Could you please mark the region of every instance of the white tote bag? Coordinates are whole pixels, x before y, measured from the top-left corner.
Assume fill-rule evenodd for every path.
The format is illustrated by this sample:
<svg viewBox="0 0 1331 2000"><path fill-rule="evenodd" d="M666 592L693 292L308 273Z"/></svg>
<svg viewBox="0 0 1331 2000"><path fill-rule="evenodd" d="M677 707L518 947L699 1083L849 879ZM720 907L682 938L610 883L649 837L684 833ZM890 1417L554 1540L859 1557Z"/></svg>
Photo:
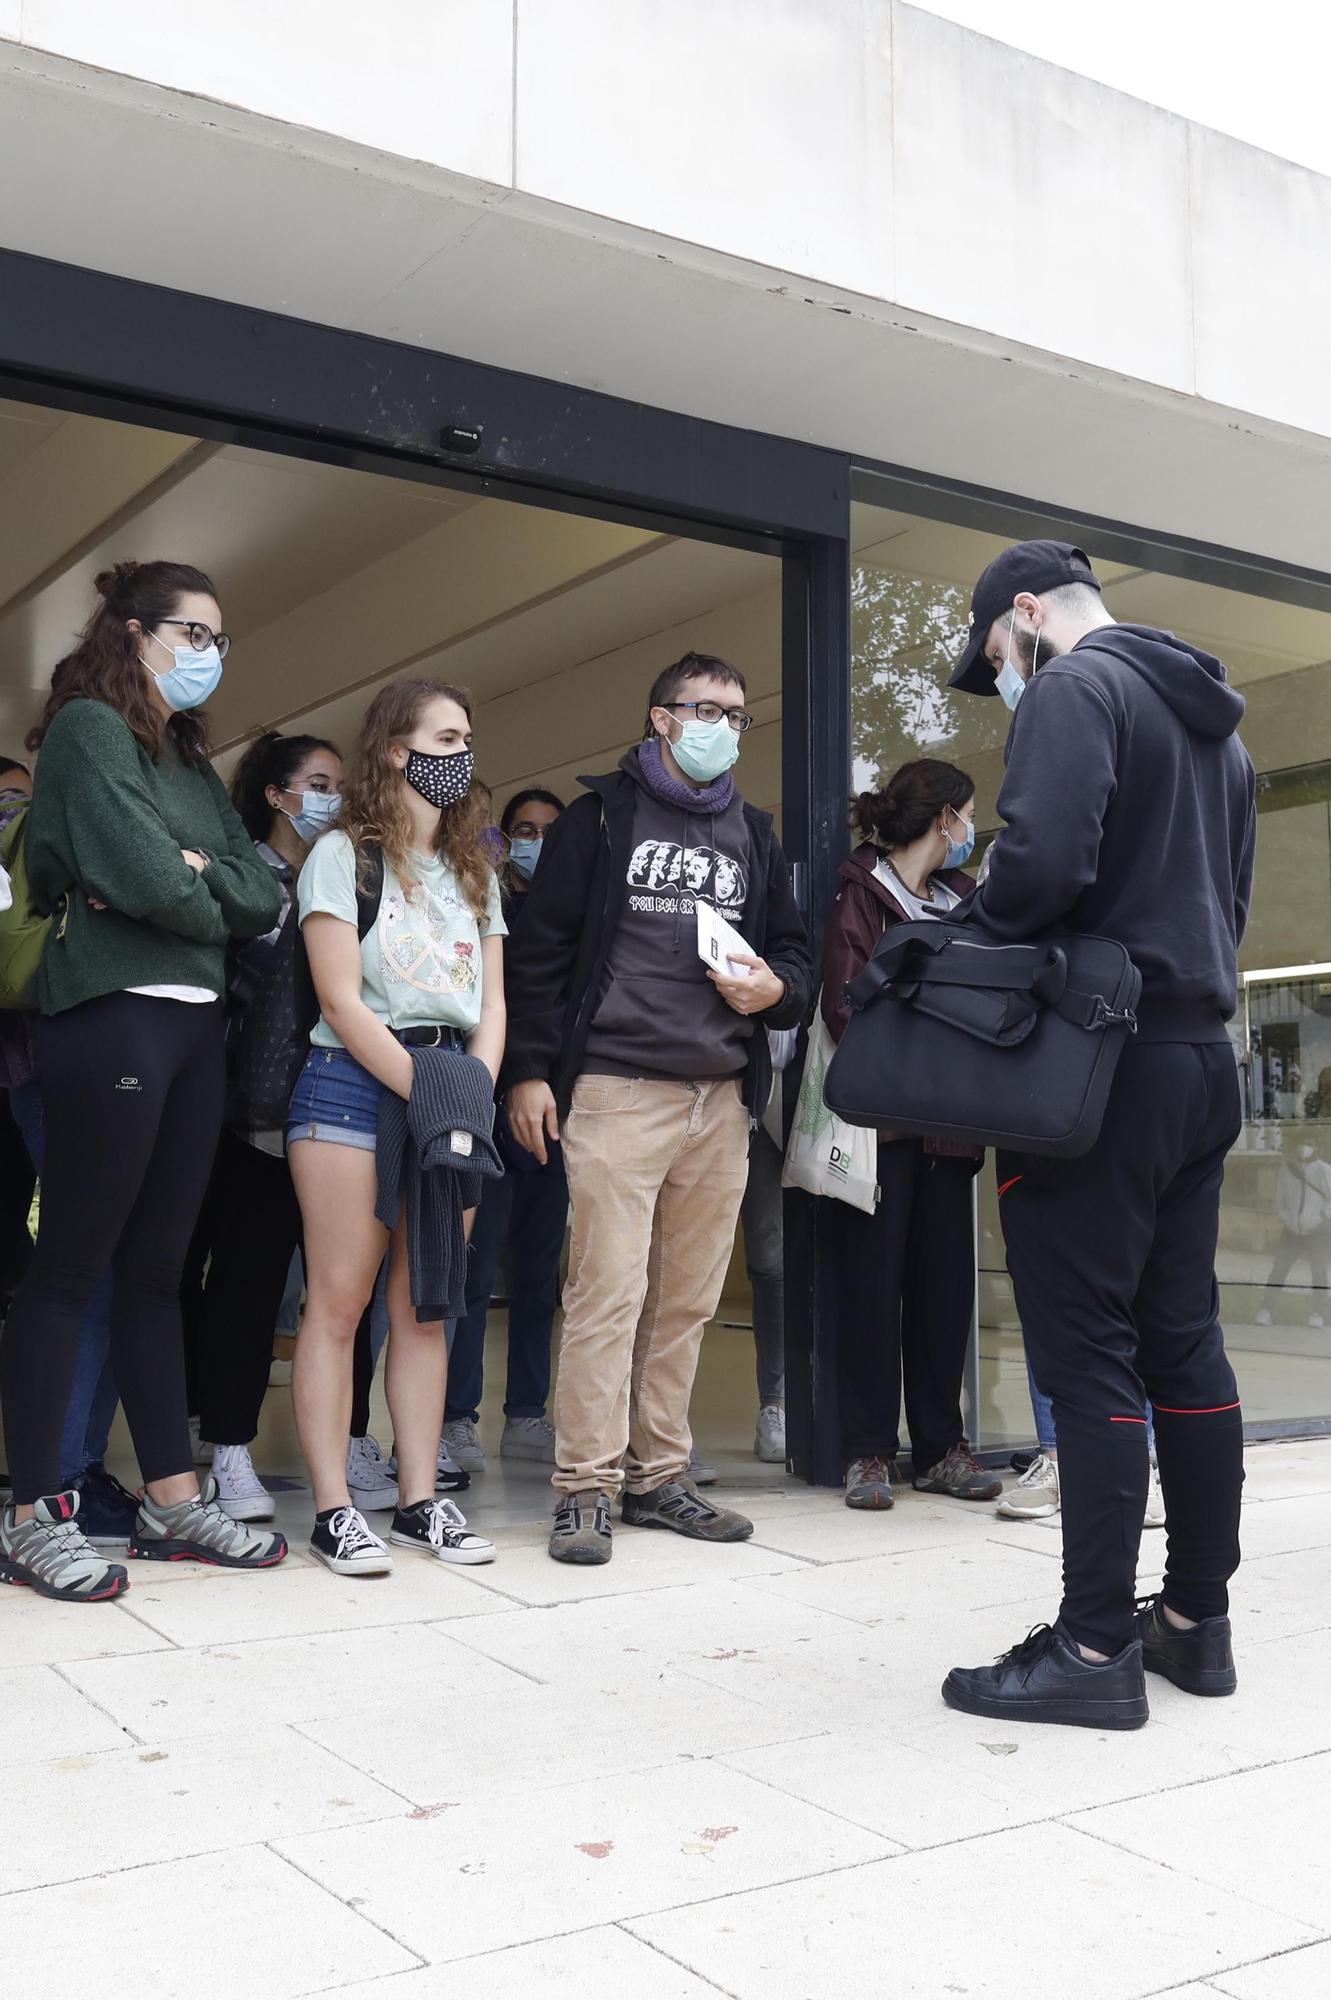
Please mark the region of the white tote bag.
<svg viewBox="0 0 1331 2000"><path fill-rule="evenodd" d="M782 1178L783 1186L837 1199L872 1215L880 1197L877 1180L877 1134L872 1129L849 1125L835 1116L824 1103L823 1084L835 1045L823 1019L820 1005L814 1014L794 1122L791 1131Z"/></svg>

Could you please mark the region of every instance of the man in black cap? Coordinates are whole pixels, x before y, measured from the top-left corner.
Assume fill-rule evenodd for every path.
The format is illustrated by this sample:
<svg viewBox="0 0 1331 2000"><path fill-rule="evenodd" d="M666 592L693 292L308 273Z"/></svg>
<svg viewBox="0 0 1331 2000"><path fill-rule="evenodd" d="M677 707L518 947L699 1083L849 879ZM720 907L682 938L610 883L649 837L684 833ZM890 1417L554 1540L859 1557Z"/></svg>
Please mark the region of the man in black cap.
<svg viewBox="0 0 1331 2000"><path fill-rule="evenodd" d="M1235 1378L1223 1347L1214 1265L1224 1158L1241 1130L1241 1095L1225 1022L1236 1011L1237 959L1251 892L1255 829L1254 768L1236 733L1245 706L1216 658L1166 632L1114 622L1086 554L1068 544L1035 540L1005 550L976 584L968 645L950 683L981 695L1000 694L1014 710L998 810L1005 824L971 913L988 932L1016 941L1060 930L1118 939L1143 973L1137 1032L1122 1052L1097 1145L1083 1158L1054 1160L999 1153L998 1180L1009 1270L1034 1375L1055 1406L1062 1494L1064 1594L1060 1615L990 1667L952 1671L942 1689L948 1705L991 1717L1130 1729L1148 1720L1144 1668L1199 1696L1231 1693L1235 1684L1226 1584L1238 1566L1243 1427ZM1145 1398L1151 1399L1169 1534L1164 1589L1143 1608L1134 1608L1137 1556L1148 1477Z"/></svg>

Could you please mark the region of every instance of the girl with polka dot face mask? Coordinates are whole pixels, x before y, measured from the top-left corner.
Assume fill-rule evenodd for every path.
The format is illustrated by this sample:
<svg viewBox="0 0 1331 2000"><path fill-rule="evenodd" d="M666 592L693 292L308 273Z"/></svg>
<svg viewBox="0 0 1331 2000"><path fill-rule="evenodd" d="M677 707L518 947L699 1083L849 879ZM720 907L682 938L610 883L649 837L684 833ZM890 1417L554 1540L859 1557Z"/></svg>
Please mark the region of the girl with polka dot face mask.
<svg viewBox="0 0 1331 2000"><path fill-rule="evenodd" d="M441 810L461 802L470 790L474 774L475 759L470 747L461 747L439 754L409 748L404 773L408 784L430 804Z"/></svg>

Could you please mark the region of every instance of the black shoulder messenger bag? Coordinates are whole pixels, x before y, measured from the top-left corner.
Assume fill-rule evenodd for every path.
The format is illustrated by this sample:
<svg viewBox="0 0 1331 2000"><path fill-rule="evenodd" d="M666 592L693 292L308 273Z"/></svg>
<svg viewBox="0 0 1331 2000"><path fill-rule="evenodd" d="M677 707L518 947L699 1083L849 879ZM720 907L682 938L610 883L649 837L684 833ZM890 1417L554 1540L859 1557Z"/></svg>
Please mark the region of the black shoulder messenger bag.
<svg viewBox="0 0 1331 2000"><path fill-rule="evenodd" d="M892 926L881 936L865 968L846 986L852 1016L825 1078L827 1107L851 1124L1045 1155L1073 1157L1089 1151L1098 1135L1113 1074L1126 1037L1135 1032L1141 976L1122 945L1105 938L1064 934L1016 946L995 941L972 923L925 919Z"/></svg>

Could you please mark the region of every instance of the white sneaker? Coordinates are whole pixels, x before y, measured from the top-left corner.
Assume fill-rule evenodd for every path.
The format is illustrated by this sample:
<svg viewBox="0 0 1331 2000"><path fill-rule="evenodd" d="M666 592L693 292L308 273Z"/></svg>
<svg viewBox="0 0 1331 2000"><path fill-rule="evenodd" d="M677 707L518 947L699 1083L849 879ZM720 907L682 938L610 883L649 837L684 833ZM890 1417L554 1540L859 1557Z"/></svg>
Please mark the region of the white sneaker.
<svg viewBox="0 0 1331 2000"><path fill-rule="evenodd" d="M368 1511L381 1511L396 1508L399 1503L398 1485L374 1437L368 1434L362 1438L350 1438L347 1459L347 1484L353 1507Z"/></svg>
<svg viewBox="0 0 1331 2000"><path fill-rule="evenodd" d="M545 1417L510 1419L506 1420L500 1446L500 1456L554 1465L556 1442L554 1428Z"/></svg>
<svg viewBox="0 0 1331 2000"><path fill-rule="evenodd" d="M231 1518L240 1521L270 1520L275 1514L275 1502L255 1473L249 1447L218 1445L214 1448L212 1466L218 1489L217 1501Z"/></svg>
<svg viewBox="0 0 1331 2000"><path fill-rule="evenodd" d="M316 1519L309 1547L311 1555L336 1574L350 1576L388 1575L393 1567L393 1559L385 1543L371 1531L363 1517L353 1505L338 1509L325 1523Z"/></svg>
<svg viewBox="0 0 1331 2000"><path fill-rule="evenodd" d="M442 1440L456 1467L469 1472L484 1470L486 1463L486 1454L480 1442L476 1424L470 1419L452 1419L446 1421L443 1428Z"/></svg>
<svg viewBox="0 0 1331 2000"><path fill-rule="evenodd" d="M468 1529L464 1515L454 1502L446 1498L422 1502L408 1510L398 1509L389 1536L393 1543L413 1548L447 1562L462 1564L484 1564L496 1559L494 1543Z"/></svg>
<svg viewBox="0 0 1331 2000"><path fill-rule="evenodd" d="M1324 1316L1320 1313L1314 1313L1309 1317L1308 1324L1310 1329L1320 1330L1324 1330L1326 1322Z"/></svg>
<svg viewBox="0 0 1331 2000"><path fill-rule="evenodd" d="M785 1415L784 1406L769 1403L761 1408L758 1415L754 1447L755 1456L763 1463L784 1464L787 1456Z"/></svg>
<svg viewBox="0 0 1331 2000"><path fill-rule="evenodd" d="M1143 1529L1163 1529L1166 1525L1165 1504L1157 1466L1151 1464L1148 1493L1143 1521Z"/></svg>
<svg viewBox="0 0 1331 2000"><path fill-rule="evenodd" d="M1060 1512L1061 1500L1057 1462L1040 1452L1019 1480L997 1505L996 1514L1002 1518L1018 1521L1050 1518Z"/></svg>
<svg viewBox="0 0 1331 2000"><path fill-rule="evenodd" d="M269 1387L291 1388L293 1375L293 1363L291 1358L274 1356L270 1362L269 1379Z"/></svg>
<svg viewBox="0 0 1331 2000"><path fill-rule="evenodd" d="M1269 1309L1262 1306L1255 1315L1255 1324L1264 1327L1269 1327L1272 1323L1272 1315Z"/></svg>
<svg viewBox="0 0 1331 2000"><path fill-rule="evenodd" d="M214 1444L201 1439L201 1418L192 1415L189 1419L189 1428L193 1461L197 1465L208 1465L212 1463L214 1452Z"/></svg>

